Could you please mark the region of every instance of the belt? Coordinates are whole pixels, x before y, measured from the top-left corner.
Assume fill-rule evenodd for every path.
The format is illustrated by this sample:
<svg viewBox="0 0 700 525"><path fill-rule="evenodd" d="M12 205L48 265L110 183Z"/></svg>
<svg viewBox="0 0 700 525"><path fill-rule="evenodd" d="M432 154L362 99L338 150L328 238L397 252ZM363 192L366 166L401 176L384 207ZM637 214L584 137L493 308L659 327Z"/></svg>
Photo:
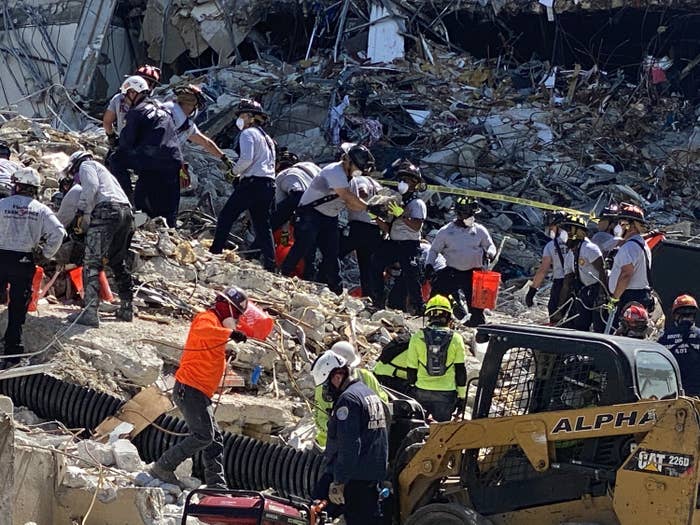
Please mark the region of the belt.
<svg viewBox="0 0 700 525"><path fill-rule="evenodd" d="M2 255L15 256L19 258L24 257L28 257L33 260L33 253L31 252L22 252L10 250L0 249L0 255Z"/></svg>
<svg viewBox="0 0 700 525"><path fill-rule="evenodd" d="M131 205L129 203L111 202L106 201L96 205L94 209L103 208L131 208Z"/></svg>

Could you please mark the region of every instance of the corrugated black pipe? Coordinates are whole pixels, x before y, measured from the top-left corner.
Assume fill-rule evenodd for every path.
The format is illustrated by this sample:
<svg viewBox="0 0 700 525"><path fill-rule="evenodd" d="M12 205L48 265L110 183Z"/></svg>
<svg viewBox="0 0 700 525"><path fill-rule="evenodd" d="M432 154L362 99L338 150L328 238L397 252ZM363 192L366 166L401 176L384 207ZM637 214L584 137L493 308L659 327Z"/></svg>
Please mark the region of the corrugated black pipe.
<svg viewBox="0 0 700 525"><path fill-rule="evenodd" d="M224 436L224 469L228 487L249 490L261 490L272 488L284 496L293 496L309 499L314 486L322 472L323 457L312 452L301 452L289 447L264 442L247 437L226 432ZM16 406L25 406L42 418L60 421L69 428L85 428L89 433L106 418L115 414L124 403L122 399L43 374L0 380L0 393L11 398ZM146 462L153 462L166 450L183 438L169 434L150 424L134 441L142 459ZM188 431L184 420L162 414L154 423L171 432L181 433ZM198 454L194 459L194 473L202 473L201 458Z"/></svg>

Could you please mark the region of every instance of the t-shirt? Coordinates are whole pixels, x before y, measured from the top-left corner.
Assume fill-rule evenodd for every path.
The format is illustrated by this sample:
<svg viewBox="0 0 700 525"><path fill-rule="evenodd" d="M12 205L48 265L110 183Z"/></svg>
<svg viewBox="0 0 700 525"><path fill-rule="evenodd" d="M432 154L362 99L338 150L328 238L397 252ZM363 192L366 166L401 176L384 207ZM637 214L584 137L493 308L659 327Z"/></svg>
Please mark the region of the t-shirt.
<svg viewBox="0 0 700 525"><path fill-rule="evenodd" d="M11 190L13 185L12 182L12 176L16 170L18 170L21 166L17 163L8 159L0 159L0 192Z"/></svg>
<svg viewBox="0 0 700 525"><path fill-rule="evenodd" d="M619 248L614 260L609 279L609 289L612 294L616 289L622 267L629 264L633 264L633 274L626 289L635 290L646 289L650 287L647 277L647 259L651 265L651 252L645 241L640 235L636 234L624 242Z"/></svg>
<svg viewBox="0 0 700 525"><path fill-rule="evenodd" d="M311 182L320 172L322 168L311 162L300 162L280 172L277 176L275 184L276 194L276 203L282 202L290 193L297 192L304 192L309 186Z"/></svg>
<svg viewBox="0 0 700 525"><path fill-rule="evenodd" d="M29 253L41 246L44 257L50 259L58 251L66 231L54 213L47 206L28 196L22 195L14 195L0 200L0 250L12 251L22 253Z"/></svg>
<svg viewBox="0 0 700 525"><path fill-rule="evenodd" d="M567 245L559 240L556 241L561 249L562 258L559 257L559 253L556 249L555 244L555 240L550 240L545 246L542 257L547 256L552 259L552 270L554 279L560 279L564 278L565 274L563 262L568 251Z"/></svg>
<svg viewBox="0 0 700 525"><path fill-rule="evenodd" d="M171 116L176 130L179 143L181 146L186 143L191 136L199 132L199 130L195 123L186 115L179 104L175 101L168 101L162 104Z"/></svg>
<svg viewBox="0 0 700 525"><path fill-rule="evenodd" d="M457 270L462 271L483 267L483 258L485 253L495 256L497 250L488 231L483 225L475 223L470 227L463 227L453 221L439 229L432 243L428 259L428 264L434 267L438 254L444 255L447 266Z"/></svg>
<svg viewBox="0 0 700 525"><path fill-rule="evenodd" d="M324 197L337 194L334 190L344 188L350 188L350 182L342 166L342 162L336 162L328 165L322 169L318 176L314 178L308 188L304 193L300 201L299 206L305 206ZM337 198L319 205L314 208L324 215L331 217L337 217L340 211L346 207L343 200L338 197Z"/></svg>
<svg viewBox="0 0 700 525"><path fill-rule="evenodd" d="M603 254L606 255L615 248L618 242L621 241L621 238L613 236L612 234L602 231L597 232L591 237L591 241L598 246Z"/></svg>
<svg viewBox="0 0 700 525"><path fill-rule="evenodd" d="M360 176L358 177L353 177L350 183L350 190L362 200L366 200L376 195L382 188L380 184L369 176ZM348 210L348 221L356 221L373 224L374 220L369 215L368 211L360 211Z"/></svg>
<svg viewBox="0 0 700 525"><path fill-rule="evenodd" d="M233 172L237 174L242 178L250 177L275 178L275 166L276 160L274 142L263 130L257 127L253 126L242 131L239 138L239 143L240 153L239 158L233 167Z"/></svg>
<svg viewBox="0 0 700 525"><path fill-rule="evenodd" d="M110 111L114 112L116 115L116 121L114 125L114 129L118 135L120 134L126 123L126 115L130 109L126 102L122 93L117 93L111 98L107 108Z"/></svg>
<svg viewBox="0 0 700 525"><path fill-rule="evenodd" d="M81 184L74 184L63 197L60 207L56 214L57 217L64 227L68 227L75 217L77 210L78 212L82 188ZM85 215L83 221L83 225L86 226L89 222L91 216Z"/></svg>
<svg viewBox="0 0 700 525"><path fill-rule="evenodd" d="M405 218L425 220L427 217L427 206L420 198L415 198L403 204L404 212L402 216L394 219L391 224L390 235L390 239L396 241L411 240L420 241L422 227L417 230L410 228L403 219Z"/></svg>
<svg viewBox="0 0 700 525"><path fill-rule="evenodd" d="M602 253L599 247L587 238L582 241L579 251L578 258L579 273L575 277L580 280L582 286L589 286L599 282L599 274L597 269L593 266L593 262L602 258ZM575 273L576 267L574 250L569 250L565 257L565 274Z"/></svg>

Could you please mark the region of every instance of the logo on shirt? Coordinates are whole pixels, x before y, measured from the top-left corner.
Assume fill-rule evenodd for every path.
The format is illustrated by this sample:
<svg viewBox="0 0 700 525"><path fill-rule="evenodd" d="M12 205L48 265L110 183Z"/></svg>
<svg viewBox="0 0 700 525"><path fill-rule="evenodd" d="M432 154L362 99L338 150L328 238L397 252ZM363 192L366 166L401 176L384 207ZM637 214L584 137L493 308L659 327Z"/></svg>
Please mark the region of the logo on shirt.
<svg viewBox="0 0 700 525"><path fill-rule="evenodd" d="M366 396L365 399L369 414L368 429L376 429L385 428L386 426L383 403L377 395Z"/></svg>
<svg viewBox="0 0 700 525"><path fill-rule="evenodd" d="M349 414L349 410L347 406L341 406L336 412L336 418L341 421L345 421L347 418Z"/></svg>

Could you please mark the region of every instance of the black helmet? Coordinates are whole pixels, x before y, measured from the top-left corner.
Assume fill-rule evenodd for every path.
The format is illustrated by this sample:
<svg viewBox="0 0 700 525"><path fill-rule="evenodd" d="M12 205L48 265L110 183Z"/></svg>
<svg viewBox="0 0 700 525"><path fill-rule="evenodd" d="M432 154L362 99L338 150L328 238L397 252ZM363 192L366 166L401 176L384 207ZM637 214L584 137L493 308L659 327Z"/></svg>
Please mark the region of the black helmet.
<svg viewBox="0 0 700 525"><path fill-rule="evenodd" d="M558 226L566 219L567 215L564 211L560 210L550 211L545 212L544 217L544 224L547 226Z"/></svg>
<svg viewBox="0 0 700 525"><path fill-rule="evenodd" d="M626 219L626 220L639 222L643 224L646 224L645 214L642 208L636 205L627 203L620 204L619 212L617 217L619 220Z"/></svg>
<svg viewBox="0 0 700 525"><path fill-rule="evenodd" d="M354 165L363 172L366 173L374 169L375 165L375 160L372 154L366 146L354 144L348 148L345 154Z"/></svg>
<svg viewBox="0 0 700 525"><path fill-rule="evenodd" d="M250 99L241 99L235 111L236 117L243 113L249 113L253 115L258 115L267 119L268 115L263 108L261 104L254 100Z"/></svg>
<svg viewBox="0 0 700 525"><path fill-rule="evenodd" d="M481 212L477 199L467 196L459 196L455 202L455 211L457 215L464 218L468 218L473 216Z"/></svg>
<svg viewBox="0 0 700 525"><path fill-rule="evenodd" d="M584 220L582 216L570 214L561 222L561 226L565 228L579 228L587 231L588 226L586 221Z"/></svg>
<svg viewBox="0 0 700 525"><path fill-rule="evenodd" d="M423 183L423 177L420 168L412 163L411 161L405 158L401 158L394 161L391 166L391 169L396 178L400 179L404 177L412 178L419 183Z"/></svg>
<svg viewBox="0 0 700 525"><path fill-rule="evenodd" d="M192 84L185 86L181 86L174 89L174 93L179 101L189 102L193 104L197 110L201 110L205 108L206 104L206 99L200 87Z"/></svg>
<svg viewBox="0 0 700 525"><path fill-rule="evenodd" d="M248 304L248 296L242 289L236 286L232 286L221 292L217 292L215 306L218 311L228 312L228 306L232 306L241 314L246 311Z"/></svg>
<svg viewBox="0 0 700 525"><path fill-rule="evenodd" d="M289 151L287 147L276 147L276 157L277 167L280 171L288 168L299 162L299 157L295 154Z"/></svg>
<svg viewBox="0 0 700 525"><path fill-rule="evenodd" d="M619 211L619 205L616 203L611 203L602 209L599 215L599 219L617 220Z"/></svg>
<svg viewBox="0 0 700 525"><path fill-rule="evenodd" d="M11 155L11 150L9 146L6 142L2 141L0 141L0 157L5 157L9 158Z"/></svg>

